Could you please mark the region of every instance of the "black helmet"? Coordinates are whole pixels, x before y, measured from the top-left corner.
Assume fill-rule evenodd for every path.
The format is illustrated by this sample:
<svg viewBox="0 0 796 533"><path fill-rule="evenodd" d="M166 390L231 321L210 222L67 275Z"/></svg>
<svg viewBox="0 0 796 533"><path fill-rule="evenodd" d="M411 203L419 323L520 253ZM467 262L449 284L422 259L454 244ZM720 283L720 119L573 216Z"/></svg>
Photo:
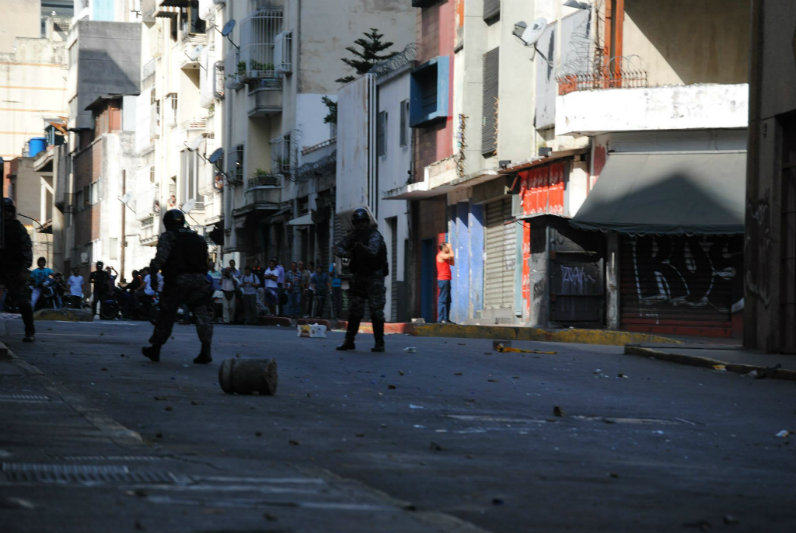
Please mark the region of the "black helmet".
<svg viewBox="0 0 796 533"><path fill-rule="evenodd" d="M352 223L355 225L360 222L370 223L370 217L366 209L362 208L357 208L352 215Z"/></svg>
<svg viewBox="0 0 796 533"><path fill-rule="evenodd" d="M7 219L16 218L16 208L14 203L12 199L4 197L3 200L3 217Z"/></svg>
<svg viewBox="0 0 796 533"><path fill-rule="evenodd" d="M163 218L163 224L167 230L173 230L182 228L185 224L185 217L182 211L178 209L171 209L166 212Z"/></svg>

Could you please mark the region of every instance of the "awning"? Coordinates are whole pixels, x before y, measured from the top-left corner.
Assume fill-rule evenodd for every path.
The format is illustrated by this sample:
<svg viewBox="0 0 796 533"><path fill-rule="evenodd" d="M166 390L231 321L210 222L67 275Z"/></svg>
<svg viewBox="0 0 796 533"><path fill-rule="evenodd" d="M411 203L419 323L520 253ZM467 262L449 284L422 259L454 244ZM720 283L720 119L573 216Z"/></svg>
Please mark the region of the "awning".
<svg viewBox="0 0 796 533"><path fill-rule="evenodd" d="M744 232L746 165L746 151L725 152L611 153L595 187L572 220L573 225L582 229L610 231L633 234L735 234Z"/></svg>
<svg viewBox="0 0 796 533"><path fill-rule="evenodd" d="M287 225L296 226L304 226L313 225L312 217L310 213L306 214L290 220Z"/></svg>

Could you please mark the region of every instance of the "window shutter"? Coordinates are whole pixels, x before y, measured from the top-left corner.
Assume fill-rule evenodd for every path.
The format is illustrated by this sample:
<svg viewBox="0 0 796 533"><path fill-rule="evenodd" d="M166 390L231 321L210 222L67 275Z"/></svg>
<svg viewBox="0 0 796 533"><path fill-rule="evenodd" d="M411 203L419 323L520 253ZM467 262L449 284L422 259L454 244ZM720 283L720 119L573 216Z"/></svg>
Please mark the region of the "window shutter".
<svg viewBox="0 0 796 533"><path fill-rule="evenodd" d="M382 156L386 155L386 139L387 117L387 111L380 111L377 116L377 137L376 141L377 147L377 155Z"/></svg>
<svg viewBox="0 0 796 533"><path fill-rule="evenodd" d="M484 5L483 16L484 21L489 22L493 22L499 19L500 15L500 0L484 0L483 7Z"/></svg>
<svg viewBox="0 0 796 533"><path fill-rule="evenodd" d="M491 155L496 151L497 145L497 118L499 87L499 48L496 48L484 54L483 68L482 143L481 149L483 155Z"/></svg>

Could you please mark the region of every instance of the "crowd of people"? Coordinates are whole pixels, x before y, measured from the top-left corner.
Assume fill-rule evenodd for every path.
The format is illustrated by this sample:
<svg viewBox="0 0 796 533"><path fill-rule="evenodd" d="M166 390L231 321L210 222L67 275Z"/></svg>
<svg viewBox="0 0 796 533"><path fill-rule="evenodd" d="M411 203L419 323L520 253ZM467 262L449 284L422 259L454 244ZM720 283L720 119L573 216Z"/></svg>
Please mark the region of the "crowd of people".
<svg viewBox="0 0 796 533"><path fill-rule="evenodd" d="M312 263L292 262L287 270L274 257L264 269L257 261L240 271L233 259L221 271L212 262L208 267L207 276L213 287L216 319L228 323L256 324L260 315L266 315L296 318L309 317L340 316L342 309L342 281L333 264L326 270ZM87 279L75 268L67 278L48 267L45 257L37 259L37 267L30 272L31 305L34 310L45 308L59 309L66 307L76 308L89 307L93 315L108 318L116 316L145 319L150 315L148 311L162 291L163 283L162 273L158 272L157 290L153 288L149 266L133 272L130 280L120 278L115 268L98 261ZM103 308L113 305L114 309L103 312Z"/></svg>
<svg viewBox="0 0 796 533"><path fill-rule="evenodd" d="M213 286L215 299L220 301L222 319L224 323L234 323L239 316L245 324L255 324L261 314L294 318L331 316L339 317L342 310L342 281L333 264L326 271L322 266L311 263L307 265L301 261L292 262L287 270L276 258L272 258L264 268L258 261L240 271L234 260L230 260L227 266L220 271L213 268L209 273Z"/></svg>

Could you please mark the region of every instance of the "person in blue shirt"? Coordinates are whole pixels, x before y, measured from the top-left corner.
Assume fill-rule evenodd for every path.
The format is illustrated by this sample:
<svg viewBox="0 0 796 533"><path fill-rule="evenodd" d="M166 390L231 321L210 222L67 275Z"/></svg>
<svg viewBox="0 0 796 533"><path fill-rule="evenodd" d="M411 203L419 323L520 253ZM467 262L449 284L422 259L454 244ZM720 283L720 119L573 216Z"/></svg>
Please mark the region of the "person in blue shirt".
<svg viewBox="0 0 796 533"><path fill-rule="evenodd" d="M331 279L332 301L332 316L336 319L342 316L342 280L336 268L334 263L331 263L329 267L329 276Z"/></svg>
<svg viewBox="0 0 796 533"><path fill-rule="evenodd" d="M322 266L318 265L315 273L311 275L310 282L314 296L314 312L313 316L318 317L322 317L326 302L328 298L329 290L329 277L327 273L323 271Z"/></svg>
<svg viewBox="0 0 796 533"><path fill-rule="evenodd" d="M54 276L54 271L46 267L46 259L43 257L39 257L37 261L37 268L31 272L31 283L32 287L31 306L35 310L37 301L41 295L42 290L48 285L52 283Z"/></svg>

